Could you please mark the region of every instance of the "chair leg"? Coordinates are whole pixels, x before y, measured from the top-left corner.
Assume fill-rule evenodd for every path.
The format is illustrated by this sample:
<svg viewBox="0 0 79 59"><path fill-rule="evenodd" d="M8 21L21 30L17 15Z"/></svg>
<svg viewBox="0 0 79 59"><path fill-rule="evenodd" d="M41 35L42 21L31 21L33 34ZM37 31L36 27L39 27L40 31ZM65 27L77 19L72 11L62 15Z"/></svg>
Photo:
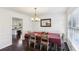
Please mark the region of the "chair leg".
<svg viewBox="0 0 79 59"><path fill-rule="evenodd" d="M34 49L36 45L34 42Z"/></svg>
<svg viewBox="0 0 79 59"><path fill-rule="evenodd" d="M47 50L48 52L49 47L47 44Z"/></svg>
<svg viewBox="0 0 79 59"><path fill-rule="evenodd" d="M30 40L29 42L29 48L30 46Z"/></svg>
<svg viewBox="0 0 79 59"><path fill-rule="evenodd" d="M40 51L42 49L42 45L40 43Z"/></svg>

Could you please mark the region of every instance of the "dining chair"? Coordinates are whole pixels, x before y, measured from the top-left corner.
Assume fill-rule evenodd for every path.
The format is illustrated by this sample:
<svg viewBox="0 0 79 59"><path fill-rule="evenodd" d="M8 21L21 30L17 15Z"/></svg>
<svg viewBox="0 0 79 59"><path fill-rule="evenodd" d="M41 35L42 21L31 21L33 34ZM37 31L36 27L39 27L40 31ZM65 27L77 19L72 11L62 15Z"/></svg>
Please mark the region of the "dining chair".
<svg viewBox="0 0 79 59"><path fill-rule="evenodd" d="M49 48L49 44L48 35L47 34L43 34L41 38L41 46L40 50L42 47L42 45L45 45L47 49L47 52Z"/></svg>
<svg viewBox="0 0 79 59"><path fill-rule="evenodd" d="M39 50L40 50L41 42L41 36L36 36L36 44L35 48Z"/></svg>
<svg viewBox="0 0 79 59"><path fill-rule="evenodd" d="M28 47L29 47L29 43L30 35L29 34L25 34L24 39L25 37L24 42L27 44L24 44Z"/></svg>
<svg viewBox="0 0 79 59"><path fill-rule="evenodd" d="M34 48L35 48L36 42L36 36L35 35L31 33L30 35L29 44L29 48L32 42L34 44Z"/></svg>

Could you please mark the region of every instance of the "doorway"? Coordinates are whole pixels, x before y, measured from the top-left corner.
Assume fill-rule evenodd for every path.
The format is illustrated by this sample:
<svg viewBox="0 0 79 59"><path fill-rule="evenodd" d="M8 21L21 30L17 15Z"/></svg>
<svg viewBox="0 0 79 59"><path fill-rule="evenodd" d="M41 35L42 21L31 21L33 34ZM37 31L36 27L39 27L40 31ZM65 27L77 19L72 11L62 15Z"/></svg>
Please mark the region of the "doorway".
<svg viewBox="0 0 79 59"><path fill-rule="evenodd" d="M19 18L15 17L12 17L12 42L18 40L20 40L22 35L23 25L23 20Z"/></svg>

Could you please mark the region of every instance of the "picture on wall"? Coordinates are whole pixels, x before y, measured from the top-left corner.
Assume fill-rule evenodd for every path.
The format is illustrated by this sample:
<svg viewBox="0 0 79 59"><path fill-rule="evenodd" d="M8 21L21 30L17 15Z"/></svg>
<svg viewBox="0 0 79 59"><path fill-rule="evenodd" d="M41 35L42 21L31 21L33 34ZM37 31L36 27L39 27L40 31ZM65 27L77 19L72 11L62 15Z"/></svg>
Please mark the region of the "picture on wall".
<svg viewBox="0 0 79 59"><path fill-rule="evenodd" d="M41 19L40 24L41 27L51 27L51 18L47 19Z"/></svg>

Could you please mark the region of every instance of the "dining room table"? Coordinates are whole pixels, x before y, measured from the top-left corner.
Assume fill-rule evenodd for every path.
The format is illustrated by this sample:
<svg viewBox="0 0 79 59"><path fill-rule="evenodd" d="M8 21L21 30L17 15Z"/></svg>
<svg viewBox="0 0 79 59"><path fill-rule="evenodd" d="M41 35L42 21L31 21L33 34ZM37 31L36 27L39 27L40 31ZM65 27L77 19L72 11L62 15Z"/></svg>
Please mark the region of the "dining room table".
<svg viewBox="0 0 79 59"><path fill-rule="evenodd" d="M58 45L56 46L61 46L61 38L59 33L49 33L47 34L48 36L49 43L54 43ZM40 42L41 38L44 33L42 32L31 32L31 34L34 34ZM29 35L28 32L27 34Z"/></svg>
<svg viewBox="0 0 79 59"><path fill-rule="evenodd" d="M59 33L48 33L49 44L50 43L54 43L58 45L56 46L61 46L61 38Z"/></svg>

